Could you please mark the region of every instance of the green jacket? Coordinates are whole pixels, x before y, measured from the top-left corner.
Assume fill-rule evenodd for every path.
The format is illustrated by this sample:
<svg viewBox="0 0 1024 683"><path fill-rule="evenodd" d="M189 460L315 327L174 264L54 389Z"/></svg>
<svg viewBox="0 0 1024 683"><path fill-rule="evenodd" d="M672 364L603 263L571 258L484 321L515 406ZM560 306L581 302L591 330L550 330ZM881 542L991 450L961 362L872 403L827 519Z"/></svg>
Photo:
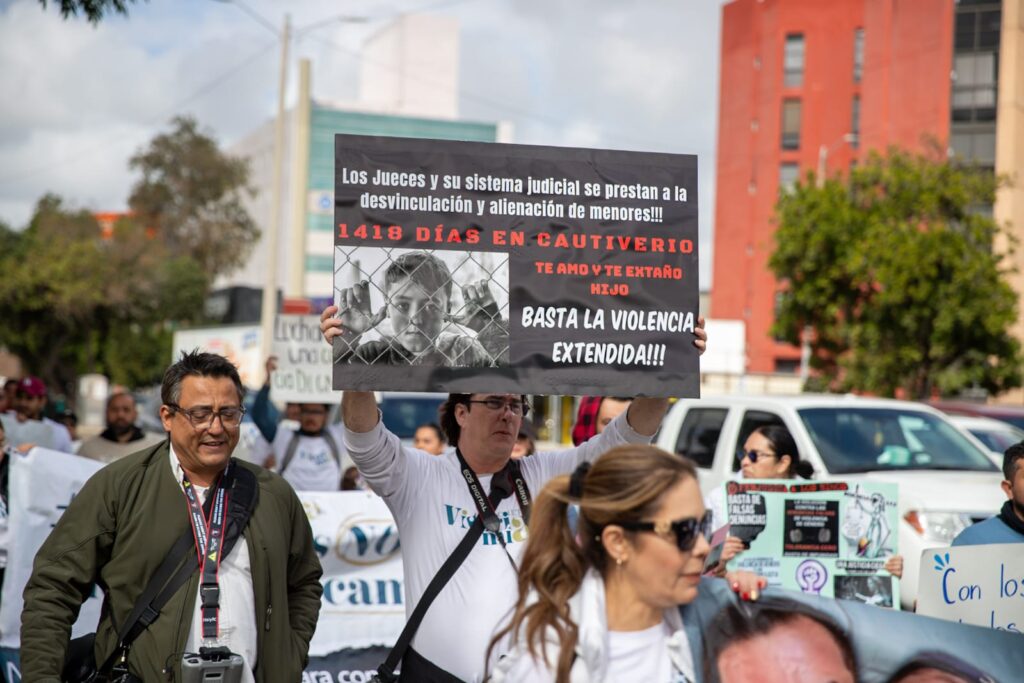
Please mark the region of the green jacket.
<svg viewBox="0 0 1024 683"><path fill-rule="evenodd" d="M73 623L96 583L106 596L96 634L95 656L101 664L114 649L119 627L176 540L189 528L183 493L169 465L169 447L166 441L105 466L85 483L38 552L24 595L21 632L22 680L37 683L58 683ZM289 485L277 475L237 459L236 464L257 474L258 501L243 534L250 556L258 638L255 680L259 683L287 683L300 680L320 608L322 571L303 506ZM147 682L181 681L180 663L192 620L199 579L199 571L168 601L157 620L132 643L128 659L129 670Z"/></svg>

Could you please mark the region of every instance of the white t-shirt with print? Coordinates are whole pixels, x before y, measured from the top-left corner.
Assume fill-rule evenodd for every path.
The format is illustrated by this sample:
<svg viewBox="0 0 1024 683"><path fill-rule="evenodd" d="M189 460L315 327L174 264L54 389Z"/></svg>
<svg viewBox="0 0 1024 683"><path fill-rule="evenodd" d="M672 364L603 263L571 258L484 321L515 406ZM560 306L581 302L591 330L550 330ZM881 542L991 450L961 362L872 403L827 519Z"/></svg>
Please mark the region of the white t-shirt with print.
<svg viewBox="0 0 1024 683"><path fill-rule="evenodd" d="M279 427L272 446L276 461L277 472L297 491L339 491L342 473L353 464L346 451L344 440L344 427L339 424L331 424L326 428L331 434L337 447L341 465L336 462L326 439L321 436L312 437L299 434L299 443L292 458L282 473L281 471L288 448L296 431L291 429Z"/></svg>
<svg viewBox="0 0 1024 683"><path fill-rule="evenodd" d="M454 452L436 456L405 446L379 422L370 432L358 433L346 430L346 447L364 479L375 492L382 496L395 518L401 540L407 614L411 614L431 579L468 531L478 513ZM503 548L493 533L486 532L429 608L411 645L419 654L459 678L470 683L482 680L487 647L497 624L511 612L517 597L516 575ZM532 496L536 496L547 481L556 476L571 473L581 461L591 461L614 446L629 443L647 443L651 440L630 428L623 413L599 435L576 449L538 453L518 461ZM528 533L515 497L503 499L496 510L509 552L518 564ZM478 477L485 491L490 491L491 474Z"/></svg>

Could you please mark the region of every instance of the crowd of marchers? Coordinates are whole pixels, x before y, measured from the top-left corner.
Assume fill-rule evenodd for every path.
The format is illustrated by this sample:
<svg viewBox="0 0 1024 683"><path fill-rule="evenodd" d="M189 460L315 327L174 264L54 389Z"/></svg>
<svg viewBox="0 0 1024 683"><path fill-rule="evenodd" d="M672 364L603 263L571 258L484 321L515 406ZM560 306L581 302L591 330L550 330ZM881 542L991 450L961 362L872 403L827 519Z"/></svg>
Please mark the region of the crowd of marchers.
<svg viewBox="0 0 1024 683"><path fill-rule="evenodd" d="M720 561L708 562L710 533L722 523L722 501L702 494L692 462L649 445L669 405L666 398L591 397L581 401L571 449L535 453L527 397L515 394L450 394L440 408L438 422L418 428L413 444L404 443L383 423L373 392L344 391L337 423L328 419L332 405L290 403L279 421L269 401L269 378L250 408L261 442L245 459L234 457L246 411L245 392L235 367L220 355L186 352L167 369L161 387L160 421L165 435L153 436L139 429L132 395L117 392L108 399L104 432L77 445L77 453L108 463L87 481L38 551L26 589L21 631L21 674L24 681L84 680L98 670L102 681L187 681L196 668L224 676L216 680L271 683L301 680L320 607L322 569L297 491L367 488L384 498L400 534L408 624L378 675L381 681L612 681L785 680L786 659L769 643L796 633L807 648L802 665L820 680L857 681L857 663L834 623L805 609L760 608L757 601L767 582L755 573L726 571L726 563L744 550L738 539L727 539ZM3 492L0 546L5 542L8 463L35 445L73 453L76 439L66 426L43 417L47 388L32 376L3 387L0 475ZM1024 443L1007 450L1003 470L1007 503L995 517L964 532L954 544L1024 542ZM809 477L788 434L757 432L749 437L741 463L746 477ZM742 599L701 632L690 607L702 593L733 590ZM94 635L73 641L69 636L80 607L97 585L103 592L103 613ZM320 317L326 341L343 333L335 306ZM702 354L707 342L701 321L692 341ZM451 524L450 509L468 510L467 524Z"/></svg>

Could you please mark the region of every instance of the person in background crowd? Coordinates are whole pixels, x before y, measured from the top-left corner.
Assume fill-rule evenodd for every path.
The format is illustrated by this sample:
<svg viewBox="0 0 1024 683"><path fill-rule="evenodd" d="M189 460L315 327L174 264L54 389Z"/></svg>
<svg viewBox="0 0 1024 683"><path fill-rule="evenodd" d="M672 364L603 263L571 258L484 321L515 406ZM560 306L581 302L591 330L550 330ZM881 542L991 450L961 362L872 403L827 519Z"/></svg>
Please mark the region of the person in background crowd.
<svg viewBox="0 0 1024 683"><path fill-rule="evenodd" d="M277 356L269 356L265 363L266 378L264 384L255 396L252 407L252 420L268 444L273 444L279 425L282 421L288 421L284 426L293 429L297 428L299 420L299 403L287 403L283 417L270 399L272 374L277 370Z"/></svg>
<svg viewBox="0 0 1024 683"><path fill-rule="evenodd" d="M740 459L742 479L793 479L797 477L808 479L814 475L813 467L806 461L801 459L797 445L788 429L782 425L765 425L755 429L746 439ZM704 501L712 513L712 526L716 530L726 523L726 500L724 487L718 486ZM742 540L730 535L726 540L715 573L719 575L723 574L727 563L743 552L746 546ZM885 569L897 578L902 578L903 556L895 555L887 559Z"/></svg>
<svg viewBox="0 0 1024 683"><path fill-rule="evenodd" d="M432 423L427 423L417 427L413 439L413 447L434 455L440 455L445 452L446 442L443 432L438 424Z"/></svg>
<svg viewBox="0 0 1024 683"><path fill-rule="evenodd" d="M18 379L11 378L6 380L4 383L2 392L0 392L0 414L14 410L16 393L18 384Z"/></svg>
<svg viewBox="0 0 1024 683"><path fill-rule="evenodd" d="M77 432L78 418L72 409L66 409L58 415L56 421L65 427L71 439L72 447L71 453L77 454L82 444L82 440L78 438Z"/></svg>
<svg viewBox="0 0 1024 683"><path fill-rule="evenodd" d="M596 438L574 449L511 461L511 452L529 405L521 394L451 394L441 408L441 426L456 451L438 457L407 447L383 425L373 392L345 391L342 400L346 447L372 490L382 496L393 515L402 540L407 614L412 613L432 578L467 534L473 518L479 516L496 531L487 531L431 605L402 662L402 675L414 681L476 681L482 673L488 641L495 626L514 604L515 562L525 544L531 491L538 491L551 477L572 472L581 462L593 460L616 445L650 442L669 404L666 399L638 398ZM321 329L328 344L343 333L337 306L329 306L321 314ZM514 492L509 498L499 500L482 512L494 481ZM707 343L702 318L694 334L694 345L702 353Z"/></svg>
<svg viewBox="0 0 1024 683"><path fill-rule="evenodd" d="M1024 441L1009 447L1004 453L1002 469L1005 478L1001 486L1008 499L996 516L966 528L954 539L952 546L1009 543L1024 543Z"/></svg>
<svg viewBox="0 0 1024 683"><path fill-rule="evenodd" d="M160 416L170 439L99 469L85 484L39 549L24 594L24 609L21 616L21 671L24 681L60 681L72 627L81 606L97 585L104 589L104 601L93 650L100 664L116 649L117 629L127 621L136 601L177 540L199 525L189 511L189 500L201 505L206 498L225 501L230 516L234 497L225 493L244 476L257 486L254 507L236 543L224 546L216 572L218 642L243 658L242 683L300 681L321 605L321 567L306 514L294 491L275 474L232 457L244 411L244 390L234 364L216 354L188 352L166 370L162 384ZM135 681L182 681L182 656L203 646L204 600L199 600L200 572L194 571L128 651L126 666Z"/></svg>
<svg viewBox="0 0 1024 683"><path fill-rule="evenodd" d="M573 444L578 445L598 434L619 414L627 409L632 399L625 397L612 397L588 396L581 399L572 433Z"/></svg>
<svg viewBox="0 0 1024 683"><path fill-rule="evenodd" d="M490 650L494 651L508 635L515 642L508 655L497 658L493 682L562 683L592 681L695 681L700 651L694 652L685 632L679 607L697 598L708 549L709 522L692 463L650 445L627 445L615 447L592 463L582 463L572 475L554 477L536 498L531 523L531 534L520 565L518 600L512 617L493 639ZM766 581L747 571L730 576L734 589L756 600ZM580 512L576 534L566 519L569 504L579 504Z"/></svg>
<svg viewBox="0 0 1024 683"><path fill-rule="evenodd" d="M531 423L524 420L520 426L516 441L512 451L511 457L514 459L525 457L536 453L535 438L535 432Z"/></svg>
<svg viewBox="0 0 1024 683"><path fill-rule="evenodd" d="M30 442L37 446L69 453L73 452L71 436L64 426L44 416L43 411L47 402L47 392L45 384L37 377L27 376L18 381L15 397L15 419L8 422L9 438L19 441L18 445ZM15 434L15 428L18 432L38 434L40 438L18 439Z"/></svg>
<svg viewBox="0 0 1024 683"><path fill-rule="evenodd" d="M112 462L130 454L154 445L164 440L165 436L145 432L137 426L138 412L134 396L126 392L114 392L107 400L105 413L106 427L100 434L84 441L78 451L79 455L104 462Z"/></svg>
<svg viewBox="0 0 1024 683"><path fill-rule="evenodd" d="M784 605L774 600L767 604L740 603L727 605L711 624L705 639L704 683L785 683L804 682L857 683L858 668L854 651L847 633L829 618L796 601L787 601Z"/></svg>
<svg viewBox="0 0 1024 683"><path fill-rule="evenodd" d="M297 491L332 491L356 488L354 475L343 476L355 467L344 448L343 431L340 423L328 424L329 405L317 403L303 403L298 405L299 426L297 430L282 426L277 429L274 441L264 463L268 469L275 469Z"/></svg>

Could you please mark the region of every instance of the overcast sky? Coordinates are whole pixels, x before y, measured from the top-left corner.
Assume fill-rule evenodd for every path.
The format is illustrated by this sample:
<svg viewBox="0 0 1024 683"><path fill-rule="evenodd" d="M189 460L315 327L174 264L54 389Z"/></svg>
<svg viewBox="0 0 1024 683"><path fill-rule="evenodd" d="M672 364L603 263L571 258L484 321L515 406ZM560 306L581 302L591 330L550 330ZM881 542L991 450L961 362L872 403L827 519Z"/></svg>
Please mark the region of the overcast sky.
<svg viewBox="0 0 1024 683"><path fill-rule="evenodd" d="M226 146L271 117L275 111L279 42L254 14L279 27L286 8L296 29L312 26L293 43L291 84L295 84L295 59L305 56L313 61L313 98L332 101L355 100L357 90L357 55L363 39L405 11L456 17L460 24L460 115L473 120L506 120L514 125L514 142L687 153L699 155L700 255L702 288L709 287L721 0L346 0L240 0L250 11L216 0L155 0L131 6L129 17L113 16L94 27L82 19L62 21L53 0L45 11L37 0L0 0L0 222L23 227L40 195L54 191L76 206L98 211L123 209L133 178L126 161L176 114L192 114ZM367 19L362 24L335 20L340 14Z"/></svg>

